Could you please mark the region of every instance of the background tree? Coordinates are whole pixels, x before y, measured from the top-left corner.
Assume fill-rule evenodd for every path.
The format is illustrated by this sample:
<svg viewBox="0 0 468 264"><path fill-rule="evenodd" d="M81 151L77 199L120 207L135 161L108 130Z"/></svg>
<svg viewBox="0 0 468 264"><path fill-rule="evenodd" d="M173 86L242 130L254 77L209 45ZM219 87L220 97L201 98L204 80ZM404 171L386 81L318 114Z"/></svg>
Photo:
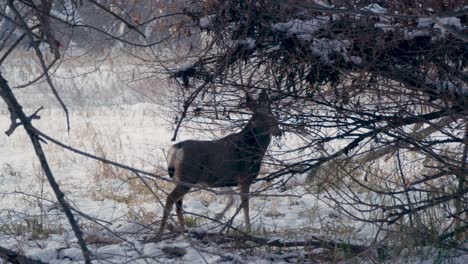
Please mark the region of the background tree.
<svg viewBox="0 0 468 264"><path fill-rule="evenodd" d="M199 112L190 109L214 109L214 111L202 111L201 115L218 118L221 104L228 112L238 107L220 101L243 91L267 90L276 100L276 112L281 118L284 131L300 135L303 141L301 145L286 151L301 158L284 162L280 155L275 155L277 164L281 164L281 169L267 177L271 180L297 173L310 173L312 186L326 182L328 198L346 212L351 208L357 209L362 215L350 215L359 220L398 225L400 229L417 227L428 228L425 216L434 214L442 228L437 227L438 239L443 240L454 234L460 238L463 231L467 229L467 137L468 129L466 108L468 92L466 81L467 51L466 10L460 1L413 2L382 1L378 4L361 1L201 1L195 9L183 9L193 21L185 28L202 37L205 49L187 51L191 56L188 65L172 71L172 76L180 82L184 96L180 122ZM371 202L364 202L355 189L364 188L379 197Z"/></svg>

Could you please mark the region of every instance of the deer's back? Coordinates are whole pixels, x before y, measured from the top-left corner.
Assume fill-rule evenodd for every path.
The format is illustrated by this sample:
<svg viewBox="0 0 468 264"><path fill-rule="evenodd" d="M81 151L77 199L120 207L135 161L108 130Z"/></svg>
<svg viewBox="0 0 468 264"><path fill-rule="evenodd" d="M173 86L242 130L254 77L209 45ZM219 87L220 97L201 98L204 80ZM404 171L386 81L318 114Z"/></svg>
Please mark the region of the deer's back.
<svg viewBox="0 0 468 264"><path fill-rule="evenodd" d="M179 142L172 147L177 150L177 154L180 159L178 165L175 169L176 180L195 184L197 183L215 187L234 186L240 182L256 176L260 168L260 160L252 158L252 155L247 154L246 147L242 142L238 141L235 135L214 141L202 141L190 140Z"/></svg>

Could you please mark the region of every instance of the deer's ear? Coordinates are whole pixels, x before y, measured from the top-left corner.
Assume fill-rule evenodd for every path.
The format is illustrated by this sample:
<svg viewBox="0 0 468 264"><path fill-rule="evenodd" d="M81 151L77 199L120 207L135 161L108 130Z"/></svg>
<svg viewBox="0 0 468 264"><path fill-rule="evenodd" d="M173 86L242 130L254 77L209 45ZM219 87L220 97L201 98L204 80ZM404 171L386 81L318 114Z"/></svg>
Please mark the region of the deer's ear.
<svg viewBox="0 0 468 264"><path fill-rule="evenodd" d="M270 101L269 97L266 91L267 90L262 90L262 91L259 96L258 101L261 103L269 103Z"/></svg>
<svg viewBox="0 0 468 264"><path fill-rule="evenodd" d="M267 90L262 90L257 101L257 107L261 109L266 110L270 109L270 106L271 102L269 97L266 91Z"/></svg>
<svg viewBox="0 0 468 264"><path fill-rule="evenodd" d="M252 110L256 108L257 104L256 100L252 98L250 94L246 92L246 107Z"/></svg>

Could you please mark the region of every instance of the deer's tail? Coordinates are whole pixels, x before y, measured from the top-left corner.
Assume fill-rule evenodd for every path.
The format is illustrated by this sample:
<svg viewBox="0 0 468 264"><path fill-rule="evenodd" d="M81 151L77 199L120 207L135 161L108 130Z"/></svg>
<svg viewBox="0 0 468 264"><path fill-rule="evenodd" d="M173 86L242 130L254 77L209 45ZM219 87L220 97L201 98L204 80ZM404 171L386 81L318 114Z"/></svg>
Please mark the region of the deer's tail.
<svg viewBox="0 0 468 264"><path fill-rule="evenodd" d="M168 173L171 178L174 176L175 172L179 167L183 161L183 150L181 145L180 144L176 144L172 146L169 148L167 158L168 169Z"/></svg>

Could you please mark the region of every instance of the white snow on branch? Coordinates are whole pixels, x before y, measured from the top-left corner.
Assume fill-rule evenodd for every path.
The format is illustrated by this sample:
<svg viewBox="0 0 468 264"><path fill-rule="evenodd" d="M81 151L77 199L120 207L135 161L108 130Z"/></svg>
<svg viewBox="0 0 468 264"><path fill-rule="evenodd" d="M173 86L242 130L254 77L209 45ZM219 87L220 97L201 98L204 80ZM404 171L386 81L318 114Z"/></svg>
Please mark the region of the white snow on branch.
<svg viewBox="0 0 468 264"><path fill-rule="evenodd" d="M358 56L350 56L350 58L349 58L351 61L352 62L355 64L361 64L362 62L362 58Z"/></svg>
<svg viewBox="0 0 468 264"><path fill-rule="evenodd" d="M373 13L379 14L383 14L387 13L388 9L385 8L379 5L379 4L374 3L362 8L362 10L369 11Z"/></svg>
<svg viewBox="0 0 468 264"><path fill-rule="evenodd" d="M333 5L331 5L325 2L326 1L318 0L313 0L314 3L320 6L328 8L333 8Z"/></svg>
<svg viewBox="0 0 468 264"><path fill-rule="evenodd" d="M432 17L422 17L418 19L418 23L417 27L422 28L428 28L433 27L431 26L435 23L434 22Z"/></svg>
<svg viewBox="0 0 468 264"><path fill-rule="evenodd" d="M418 23L417 27L422 28L434 28L438 29L442 31L445 31L444 27L446 26L450 26L455 28L458 30L462 30L465 28L462 24L460 19L456 17L423 17L418 19Z"/></svg>
<svg viewBox="0 0 468 264"><path fill-rule="evenodd" d="M216 15L212 14L214 15L210 15L200 18L199 21L200 27L203 29L212 28L215 20L216 19Z"/></svg>
<svg viewBox="0 0 468 264"><path fill-rule="evenodd" d="M461 30L465 27L463 27L459 18L453 17L437 18L436 16L435 20L437 25L433 26L436 27L440 24L443 25L452 26L460 30Z"/></svg>
<svg viewBox="0 0 468 264"><path fill-rule="evenodd" d="M279 32L285 33L289 36L295 35L302 40L311 40L314 33L319 30L324 28L330 20L330 18L326 16L321 16L311 20L305 21L296 19L283 23L277 23L272 25L273 29Z"/></svg>
<svg viewBox="0 0 468 264"><path fill-rule="evenodd" d="M409 31L405 30L405 39L412 39L418 37L430 37L431 35L431 31L428 29L423 29L421 30L413 30Z"/></svg>
<svg viewBox="0 0 468 264"><path fill-rule="evenodd" d="M326 63L333 63L334 61L329 59L332 53L338 53L347 61L359 61L360 58L350 58L348 53L348 49L351 45L351 41L347 40L332 40L324 38L320 39L313 39L312 43L310 47L313 54L321 58L322 61Z"/></svg>
<svg viewBox="0 0 468 264"><path fill-rule="evenodd" d="M378 16L379 22L385 24L389 24L393 22L391 17L385 15L383 15L388 13L388 9L385 8L379 5L374 3L375 4L371 4L363 8L361 8L361 10L366 11L377 14Z"/></svg>
<svg viewBox="0 0 468 264"><path fill-rule="evenodd" d="M376 23L375 22L374 27L382 29L385 32L390 32L395 30L395 26L390 24L380 23Z"/></svg>
<svg viewBox="0 0 468 264"><path fill-rule="evenodd" d="M72 23L78 24L83 22L84 20L76 8L74 3L73 2L69 0L65 0L61 6L64 10L58 11L52 8L51 13L52 15L67 22Z"/></svg>
<svg viewBox="0 0 468 264"><path fill-rule="evenodd" d="M411 32L407 34L408 37L427 36L433 35L435 39L442 37L445 37L447 33L451 33L456 36L467 27L463 26L460 19L456 17L423 17L418 19L418 23L417 27L422 29L423 31L421 32L418 30ZM433 32L434 28L439 34ZM465 39L462 36L461 39Z"/></svg>
<svg viewBox="0 0 468 264"><path fill-rule="evenodd" d="M186 71L190 69L194 68L195 65L192 63L186 63L182 65L183 66L173 68L169 68L168 71L168 72L173 74Z"/></svg>
<svg viewBox="0 0 468 264"><path fill-rule="evenodd" d="M226 44L229 46L227 47L234 48L241 46L244 48L249 49L253 49L256 47L256 43L254 39L252 38L245 38L247 39L236 40L232 40Z"/></svg>
<svg viewBox="0 0 468 264"><path fill-rule="evenodd" d="M434 28L440 30L442 36L446 36L448 30L449 33L453 29L459 30L463 30L464 28L461 23L459 18L454 17L436 18L438 17L434 18L435 23Z"/></svg>

